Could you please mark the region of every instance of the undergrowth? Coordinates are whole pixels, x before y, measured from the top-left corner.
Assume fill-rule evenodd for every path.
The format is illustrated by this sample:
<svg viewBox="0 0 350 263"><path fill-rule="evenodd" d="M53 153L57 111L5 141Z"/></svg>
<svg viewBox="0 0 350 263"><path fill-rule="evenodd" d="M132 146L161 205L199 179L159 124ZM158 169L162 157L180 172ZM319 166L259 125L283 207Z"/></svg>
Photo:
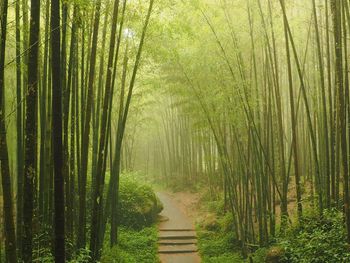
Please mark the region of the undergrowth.
<svg viewBox="0 0 350 263"><path fill-rule="evenodd" d="M284 253L281 262L286 263L321 263L326 262L333 263L350 262L350 248L346 238L346 232L342 212L335 210L325 210L322 216L311 214L304 216L304 217L300 224L290 230L286 237L279 239L277 245L283 249Z"/></svg>
<svg viewBox="0 0 350 263"><path fill-rule="evenodd" d="M157 247L157 230L156 219L159 212L163 209L162 205L156 196L152 188L140 182L137 174L128 173L121 176L119 196L119 222L120 226L118 229L118 245L110 248L109 244L110 232L110 225L106 226L104 246L100 263L159 263ZM33 262L48 263L53 263L52 246L49 226L42 226L42 231L36 235L34 239ZM67 263L87 263L91 262L90 252L87 248L76 250L74 241L66 240L66 245L67 251L71 252L71 256ZM0 263L3 262L4 251L0 249Z"/></svg>
<svg viewBox="0 0 350 263"><path fill-rule="evenodd" d="M162 211L163 207L161 203L156 196L153 190L150 186L144 184L140 184L136 179L130 176L122 176L121 181L119 192L119 216L120 214L119 222L122 226L131 227L135 229L139 229L146 226L149 226L155 222L158 214Z"/></svg>
<svg viewBox="0 0 350 263"><path fill-rule="evenodd" d="M223 204L222 200L213 201L205 200L205 195L201 201L202 205L201 208L207 216L197 225L199 251L204 263L223 263L227 262L272 263L345 263L350 262L350 246L347 242L343 213L335 209L329 210L325 210L322 216L315 212L305 210L302 220L296 225L289 228L284 235L279 235L274 238L274 242L268 247L262 247L258 249L253 253L249 255L248 259L243 259L241 255L241 247L235 235L235 231L230 213L224 213Z"/></svg>
<svg viewBox="0 0 350 263"><path fill-rule="evenodd" d="M109 228L107 230L105 243L101 259L101 263L155 263L159 262L158 256L157 245L158 236L157 225L155 224L158 213L163 209L162 205L156 196L152 188L144 184L139 183L138 174L128 174L121 177L120 193L119 191L120 202L119 221L121 226L118 230L118 245L110 248L109 243Z"/></svg>
<svg viewBox="0 0 350 263"><path fill-rule="evenodd" d="M197 224L198 242L198 246L203 263L221 263L244 262L243 259L239 253L239 244L235 238L229 214L227 214L218 220L210 219L202 224Z"/></svg>
<svg viewBox="0 0 350 263"><path fill-rule="evenodd" d="M154 226L144 228L139 231L134 230L123 227L119 229L119 242L118 246L111 248L107 244L105 248L101 259L101 263L155 263L159 262L157 250L157 225L152 225Z"/></svg>

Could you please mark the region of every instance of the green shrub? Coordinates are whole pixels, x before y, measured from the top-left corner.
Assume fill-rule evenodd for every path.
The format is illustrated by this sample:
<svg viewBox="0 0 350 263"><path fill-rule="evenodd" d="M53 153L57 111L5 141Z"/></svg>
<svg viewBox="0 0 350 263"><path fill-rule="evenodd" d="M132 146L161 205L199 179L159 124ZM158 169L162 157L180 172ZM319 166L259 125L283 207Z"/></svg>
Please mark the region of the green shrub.
<svg viewBox="0 0 350 263"><path fill-rule="evenodd" d="M284 249L285 254L281 262L294 262L303 263L346 262L350 262L350 252L349 247L346 241L346 231L344 225L342 212L334 210L329 211L325 211L323 216L315 215L311 215L304 217L303 221L295 229L291 230L287 237L280 240L279 245Z"/></svg>
<svg viewBox="0 0 350 263"><path fill-rule="evenodd" d="M220 225L216 216L211 214L206 217L205 217L201 223L201 227L203 230L212 231L219 231L220 229Z"/></svg>
<svg viewBox="0 0 350 263"><path fill-rule="evenodd" d="M204 263L211 263L240 262L244 262L239 252L236 252L240 250L240 243L235 236L232 226L232 216L229 214L224 214L226 215L218 219L215 223L215 228L212 228L210 232L206 225L202 225L198 226L198 247ZM205 227L208 230L204 230Z"/></svg>
<svg viewBox="0 0 350 263"><path fill-rule="evenodd" d="M224 214L224 216L220 217L219 222L220 225L223 232L233 232L234 230L233 216L232 213L228 212L229 213Z"/></svg>
<svg viewBox="0 0 350 263"><path fill-rule="evenodd" d="M266 258L268 251L268 249L266 248L261 248L257 249L254 253L254 254L251 255L252 261L255 263L264 263L266 262Z"/></svg>
<svg viewBox="0 0 350 263"><path fill-rule="evenodd" d="M48 263L52 263L54 262L54 258L52 254L51 249L46 247L43 247L39 249L35 249L33 255L33 262ZM76 251L72 254L72 259L66 262L73 263L87 263L91 262L90 251L91 250L85 249L80 249Z"/></svg>
<svg viewBox="0 0 350 263"><path fill-rule="evenodd" d="M91 261L90 252L90 250L86 249L80 249L74 252L73 259L68 263L87 263Z"/></svg>
<svg viewBox="0 0 350 263"><path fill-rule="evenodd" d="M120 184L119 199L119 213L120 219L119 223L123 226L131 227L137 229L153 224L156 220L159 213L162 211L163 207L161 203L155 194L152 188L148 186L140 184L135 180L128 177L123 177Z"/></svg>
<svg viewBox="0 0 350 263"><path fill-rule="evenodd" d="M158 236L157 227L155 224L154 226L145 228L139 231L134 230L123 227L119 229L119 240L118 246L111 248L107 245L103 252L101 263L155 263L159 262L157 250L157 244Z"/></svg>

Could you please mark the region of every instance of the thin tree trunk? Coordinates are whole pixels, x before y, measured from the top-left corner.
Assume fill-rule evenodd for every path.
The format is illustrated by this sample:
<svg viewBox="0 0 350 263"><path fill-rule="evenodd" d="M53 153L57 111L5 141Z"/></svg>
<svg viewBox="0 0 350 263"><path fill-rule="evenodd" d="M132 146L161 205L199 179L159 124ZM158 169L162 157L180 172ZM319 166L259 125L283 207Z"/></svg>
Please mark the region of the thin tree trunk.
<svg viewBox="0 0 350 263"><path fill-rule="evenodd" d="M345 214L347 230L347 239L350 244L350 208L349 185L349 173L348 163L347 136L347 126L346 109L347 103L345 99L344 87L343 80L344 80L343 73L343 69L342 34L342 14L341 10L342 6L342 2L339 0L331 0L331 6L332 10L334 31L335 51L335 64L336 84L338 91L338 101L340 124L341 148L344 182L344 202Z"/></svg>
<svg viewBox="0 0 350 263"><path fill-rule="evenodd" d="M97 0L96 4L95 17L93 29L93 36L91 53L90 60L90 70L88 80L87 101L86 103L84 123L82 134L83 133L82 143L81 160L80 190L79 197L79 221L80 223L78 229L78 247L80 248L85 247L86 241L86 193L87 171L89 151L90 124L91 120L93 93L93 88L95 76L95 70L97 47L98 34L99 28L100 16L101 0Z"/></svg>
<svg viewBox="0 0 350 263"><path fill-rule="evenodd" d="M287 29L287 22L285 17L284 19L284 30L286 47L287 61L288 80L289 86L289 93L291 112L292 137L292 145L294 157L294 169L296 186L297 202L298 218L300 219L302 215L301 190L300 181L299 165L298 150L297 144L298 142L297 133L297 127L295 109L294 97L293 84L293 80L291 62L289 40ZM284 184L289 185L287 180L289 179L285 178ZM285 205L286 211L281 212L288 213L286 203ZM285 189L284 193L288 193L288 189ZM284 6L284 0L283 1ZM285 8L285 6L282 7Z"/></svg>
<svg viewBox="0 0 350 263"><path fill-rule="evenodd" d="M22 92L22 81L21 58L21 46L20 15L20 2L16 1L16 37L16 95L17 110L16 114L17 144L16 154L17 160L17 202L16 217L17 245L18 255L21 259L21 249L22 251L21 241L23 225L23 161L23 121Z"/></svg>
<svg viewBox="0 0 350 263"><path fill-rule="evenodd" d="M38 87L38 59L40 20L40 0L31 0L30 27L30 33L28 61L28 80L26 94L26 108L25 131L25 157L23 199L23 212L24 230L22 238L22 257L25 263L32 261L33 239L33 216L34 196L35 188L34 181L36 177L37 167L36 168L37 160L37 118L36 114Z"/></svg>
<svg viewBox="0 0 350 263"><path fill-rule="evenodd" d="M11 181L11 177L9 167L8 148L7 144L5 120L5 97L4 99L5 91L5 74L4 76L5 68L5 52L6 46L7 26L8 4L8 0L4 0L1 14L2 20L1 24L0 55L0 152L1 172L2 182L4 213L4 222L5 242L5 246L6 258L9 263L17 263L16 239L15 228L13 213L13 201L11 192L12 190Z"/></svg>
<svg viewBox="0 0 350 263"><path fill-rule="evenodd" d="M51 61L52 75L52 126L53 134L52 139L54 167L54 205L55 209L54 216L54 225L55 229L54 234L55 245L54 256L56 263L60 262L65 263L65 209L64 186L64 176L62 168L63 163L62 118L62 90L61 73L60 34L60 0L51 0L51 37L52 57Z"/></svg>
<svg viewBox="0 0 350 263"><path fill-rule="evenodd" d="M102 217L103 213L102 209L103 207L103 195L104 183L105 175L103 169L103 165L106 161L108 145L108 132L107 134L108 126L108 113L112 88L112 76L114 52L116 43L117 24L118 18L119 4L119 0L115 0L114 7L112 22L113 20L109 49L109 54L107 68L107 73L102 112L102 116L100 130L100 144L98 148L99 150L97 162L97 167L94 190L93 201L92 220L91 224L92 228L90 242L91 240L90 248L92 255L93 259L99 259L99 246L98 248L99 240L99 234L101 223L100 221Z"/></svg>
<svg viewBox="0 0 350 263"><path fill-rule="evenodd" d="M127 96L125 106L123 106L123 102L121 102L120 107L120 112L120 116L118 124L118 129L116 137L116 143L114 161L114 165L113 165L116 169L114 170L113 179L116 183L114 183L116 192L114 195L112 193L112 209L115 208L115 213L112 212L111 225L111 245L117 244L118 231L117 221L118 217L117 214L119 186L120 167L122 142L124 134L130 105L131 101L137 73L139 66L143 47L147 29L152 11L154 2L154 0L150 0L149 5L148 11L144 25L142 31L141 37L136 56L133 70L130 82Z"/></svg>

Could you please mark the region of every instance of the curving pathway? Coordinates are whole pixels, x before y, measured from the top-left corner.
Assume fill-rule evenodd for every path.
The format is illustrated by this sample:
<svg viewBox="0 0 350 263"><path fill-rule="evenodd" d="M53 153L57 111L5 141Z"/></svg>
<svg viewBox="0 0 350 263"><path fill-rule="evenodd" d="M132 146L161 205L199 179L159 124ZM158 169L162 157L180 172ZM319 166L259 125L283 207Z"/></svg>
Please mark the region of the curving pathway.
<svg viewBox="0 0 350 263"><path fill-rule="evenodd" d="M164 263L200 263L201 261L198 253L197 242L197 238L193 222L182 212L176 203L168 194L159 192L157 195L163 204L164 208L161 214L160 213L161 218L159 226L159 249L158 249L161 262Z"/></svg>

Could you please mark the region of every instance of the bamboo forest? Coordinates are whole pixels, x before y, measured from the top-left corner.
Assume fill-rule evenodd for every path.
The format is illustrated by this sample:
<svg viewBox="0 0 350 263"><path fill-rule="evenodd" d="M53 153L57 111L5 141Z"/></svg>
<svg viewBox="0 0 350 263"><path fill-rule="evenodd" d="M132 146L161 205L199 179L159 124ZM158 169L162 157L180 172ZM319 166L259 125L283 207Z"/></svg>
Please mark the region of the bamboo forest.
<svg viewBox="0 0 350 263"><path fill-rule="evenodd" d="M346 0L0 0L0 263L91 263L350 263L350 1Z"/></svg>

